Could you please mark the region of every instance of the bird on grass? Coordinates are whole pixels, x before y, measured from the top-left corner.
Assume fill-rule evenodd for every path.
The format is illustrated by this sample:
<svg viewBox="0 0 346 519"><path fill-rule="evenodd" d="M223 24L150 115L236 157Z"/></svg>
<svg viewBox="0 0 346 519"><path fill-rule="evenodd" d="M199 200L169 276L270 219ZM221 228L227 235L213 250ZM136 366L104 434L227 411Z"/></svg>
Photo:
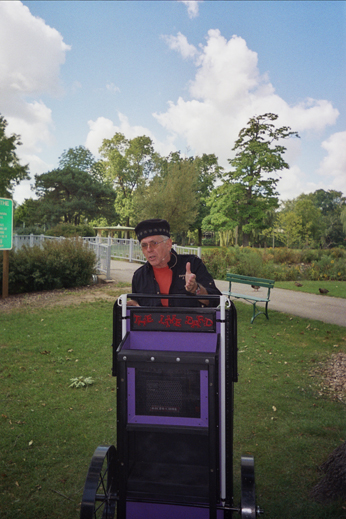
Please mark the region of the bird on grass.
<svg viewBox="0 0 346 519"><path fill-rule="evenodd" d="M322 294L326 294L330 291L328 290L323 288L319 288L319 292Z"/></svg>
<svg viewBox="0 0 346 519"><path fill-rule="evenodd" d="M251 285L252 288L257 291L260 289L260 286Z"/></svg>
<svg viewBox="0 0 346 519"><path fill-rule="evenodd" d="M301 283L297 282L295 282L295 285L298 287L302 287L303 285Z"/></svg>

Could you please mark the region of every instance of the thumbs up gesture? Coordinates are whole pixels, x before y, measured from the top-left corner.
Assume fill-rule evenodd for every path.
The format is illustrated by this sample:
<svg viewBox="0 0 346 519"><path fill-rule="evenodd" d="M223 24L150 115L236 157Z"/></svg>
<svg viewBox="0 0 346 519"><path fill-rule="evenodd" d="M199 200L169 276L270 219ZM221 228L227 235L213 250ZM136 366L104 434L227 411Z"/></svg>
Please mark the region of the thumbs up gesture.
<svg viewBox="0 0 346 519"><path fill-rule="evenodd" d="M185 284L185 289L189 292L195 293L197 289L196 275L191 272L191 266L190 262L187 262L186 265Z"/></svg>

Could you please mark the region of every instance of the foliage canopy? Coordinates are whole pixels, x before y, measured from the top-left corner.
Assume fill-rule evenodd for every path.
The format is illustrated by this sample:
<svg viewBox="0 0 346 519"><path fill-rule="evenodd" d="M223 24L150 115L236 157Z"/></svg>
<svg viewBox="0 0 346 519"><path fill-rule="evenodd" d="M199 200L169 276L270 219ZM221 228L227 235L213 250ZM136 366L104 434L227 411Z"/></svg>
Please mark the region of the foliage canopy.
<svg viewBox="0 0 346 519"><path fill-rule="evenodd" d="M201 246L203 233L209 233L210 239L223 246L232 244L276 246L329 248L346 244L346 199L340 191L320 189L279 204L278 182L280 172L288 169L283 142L290 137L300 137L287 126L276 127L278 116L271 112L251 118L240 132L232 150L236 155L228 161L232 169L224 171L214 154L185 157L178 151L172 152L165 158L155 151L151 138L144 135L129 139L119 132L110 139L104 139L100 148L101 160L96 160L90 151L83 146L65 150L59 160L58 168L35 177L38 200L27 200L15 210L15 224L28 228L42 224L49 228L62 222L78 225L87 222L91 225L114 225L135 226L142 218L163 217L169 220L179 243L187 238ZM3 149L10 149L8 157L15 156L15 147L20 143L17 136L4 138L5 121L0 117L0 194L9 194L16 182L25 177L26 167L22 167L15 161L10 166L3 168L6 163L1 154Z"/></svg>
<svg viewBox="0 0 346 519"><path fill-rule="evenodd" d="M21 144L19 135L13 134L9 137L7 136L5 131L8 124L4 117L0 115L0 197L8 198L12 197L14 187L19 184L22 180L29 179L28 165L21 165L15 149Z"/></svg>
<svg viewBox="0 0 346 519"><path fill-rule="evenodd" d="M66 223L71 223L78 225L86 219L92 219L104 213L111 218L115 216L114 209L115 194L110 184L99 179L96 162L88 150L80 146L63 154L59 163L59 168L40 175L35 175L35 189L40 201L39 210L50 224L56 224L62 220Z"/></svg>
<svg viewBox="0 0 346 519"><path fill-rule="evenodd" d="M197 192L198 173L195 166L194 162L187 159L181 159L183 160L167 162L164 175L156 175L148 185L143 186L138 191L135 201L138 216L138 220L150 218L166 218L170 223L171 228L174 233L185 233L194 222L197 214L197 207L198 203Z"/></svg>
<svg viewBox="0 0 346 519"><path fill-rule="evenodd" d="M147 179L153 174L158 157L154 151L153 144L150 138L146 136L141 136L128 140L122 133L117 133L110 139L104 139L102 144L99 150L102 158L102 165L105 177L111 182L116 194L115 209L120 218L120 222L126 226L130 226L130 220L134 218L133 201L133 197L136 191L143 183Z"/></svg>
<svg viewBox="0 0 346 519"><path fill-rule="evenodd" d="M244 246L249 245L251 233L263 228L266 213L279 206L277 187L279 176L274 177L273 174L289 167L283 156L286 149L280 142L292 136L300 137L286 125L277 129L273 123L279 117L271 112L266 114L250 118L246 127L241 130L233 148L237 155L228 161L233 169L223 175L224 182L221 187L217 189L210 203L211 208L210 216L205 222L217 226L221 229L233 229L237 226L242 233Z"/></svg>

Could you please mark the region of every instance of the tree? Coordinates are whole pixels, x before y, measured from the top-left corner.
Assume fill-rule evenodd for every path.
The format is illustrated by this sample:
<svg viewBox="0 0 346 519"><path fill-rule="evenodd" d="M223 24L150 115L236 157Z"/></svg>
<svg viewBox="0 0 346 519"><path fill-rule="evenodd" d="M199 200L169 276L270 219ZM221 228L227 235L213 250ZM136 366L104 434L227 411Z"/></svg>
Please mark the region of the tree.
<svg viewBox="0 0 346 519"><path fill-rule="evenodd" d="M292 200L285 201L280 212L280 226L290 237L290 247L294 246L301 247L315 247L320 245L323 228L322 214L320 209L312 202L310 195L302 194ZM292 230L290 220L296 221L299 216L300 226L296 234L294 240L292 240ZM285 227L283 222L287 222ZM289 217L288 215L295 215Z"/></svg>
<svg viewBox="0 0 346 519"><path fill-rule="evenodd" d="M303 231L302 217L293 211L287 211L279 213L278 222L278 228L277 232L279 235L280 240L284 242L287 248L291 248L299 245Z"/></svg>
<svg viewBox="0 0 346 519"><path fill-rule="evenodd" d="M202 241L202 223L204 218L209 212L207 202L214 187L215 180L220 177L220 172L222 169L218 164L218 158L213 154L203 154L202 157L182 157L180 151L172 152L166 158L162 158L160 162L157 162L158 167L157 172L163 181L171 184L173 175L182 168L186 171L190 171L187 178L189 179L191 174L194 176L197 172L197 180L194 179L190 185L194 185L195 191L191 197L192 204L188 203L189 207L194 215L193 222L189 227L188 231L197 231L198 235L198 244L201 245ZM178 175L182 183L180 187L181 192L186 189L186 180L183 175ZM193 168L189 168L188 164L194 165L195 173L191 173ZM186 225L182 224L185 230ZM177 184L177 193L179 189Z"/></svg>
<svg viewBox="0 0 346 519"><path fill-rule="evenodd" d="M249 245L251 233L256 232L264 227L263 221L266 212L278 207L278 194L276 187L280 177L275 178L269 175L290 167L283 157L286 148L278 142L293 136L300 137L287 126L276 128L272 121L276 121L279 117L271 112L263 115L252 117L249 121L247 126L241 130L233 148L236 152L235 158L228 161L234 169L224 175L225 184L221 198L226 197L227 201L219 199L219 208L215 208L214 215L226 209L225 217L231 219L230 228L238 225L243 237L243 246Z"/></svg>
<svg viewBox="0 0 346 519"><path fill-rule="evenodd" d="M59 168L63 169L66 167L71 167L79 171L83 171L88 173L95 179L100 181L104 181L103 175L103 171L101 162L96 160L92 153L85 147L80 145L74 148L69 149L64 151L59 159Z"/></svg>
<svg viewBox="0 0 346 519"><path fill-rule="evenodd" d="M40 201L29 198L25 200L22 204L16 206L14 212L14 228L21 226L25 228L26 227L35 227L38 222L42 221L42 217L40 209Z"/></svg>
<svg viewBox="0 0 346 519"><path fill-rule="evenodd" d="M202 245L202 234L203 220L209 213L209 208L207 204L213 190L216 179L220 178L221 172L223 168L219 166L217 157L213 154L203 154L202 157L197 156L194 160L198 175L197 186L198 205L197 208L197 217L193 225L193 226L198 232L198 245Z"/></svg>
<svg viewBox="0 0 346 519"><path fill-rule="evenodd" d="M275 237L278 233L278 215L275 209L273 209L266 212L265 217L263 222L265 227L260 231L259 241L260 245L265 247L270 246L275 247Z"/></svg>
<svg viewBox="0 0 346 519"><path fill-rule="evenodd" d="M120 133L116 133L111 139L104 139L102 144L99 150L102 158L102 163L106 178L111 181L116 192L116 210L120 217L122 224L128 226L137 219L133 209L133 197L137 188L153 175L160 157L154 152L153 145L151 139L146 136L140 136L130 140L126 139L124 135Z"/></svg>
<svg viewBox="0 0 346 519"><path fill-rule="evenodd" d="M300 232L296 235L295 245L299 247L307 246L318 247L328 247L341 245L345 243L346 234L342 222L342 211L346 206L346 201L341 192L332 190L326 191L320 189L312 193L299 195L297 198L285 201L280 211L280 216L283 213L293 213L301 217L301 227Z"/></svg>
<svg viewBox="0 0 346 519"><path fill-rule="evenodd" d="M343 230L346 236L346 205L342 210L340 215L340 219L343 227Z"/></svg>
<svg viewBox="0 0 346 519"><path fill-rule="evenodd" d="M148 185L142 185L138 190L134 202L138 219L157 218L164 218L169 221L173 233L186 233L194 223L197 215L198 201L197 193L198 173L194 161L187 159L182 159L178 161L166 162L163 174L158 174L152 179Z"/></svg>
<svg viewBox="0 0 346 519"><path fill-rule="evenodd" d="M310 196L315 205L320 209L323 215L327 215L333 212L340 212L342 207L346 206L346 199L340 191L330 190L326 191L322 189L314 191Z"/></svg>
<svg viewBox="0 0 346 519"><path fill-rule="evenodd" d="M85 149L78 147L63 154L59 162L59 168L40 175L35 175L35 186L36 194L39 198L41 215L45 215L46 223L53 225L61 221L78 225L85 219L93 219L103 215L113 221L115 217L114 207L115 193L110 184L106 182L98 180L88 167L89 171L84 171L86 164L83 158ZM92 159L87 165L95 163ZM71 157L71 162L67 159ZM77 161L79 156L81 160Z"/></svg>
<svg viewBox="0 0 346 519"><path fill-rule="evenodd" d="M235 209L237 201L235 190L230 191L229 186L225 181L221 185L214 188L206 204L209 209L209 214L204 217L202 224L204 230L215 231L219 233L221 246L227 246L232 238L233 236L237 245L238 236L237 231L238 226L237 219L235 215Z"/></svg>
<svg viewBox="0 0 346 519"><path fill-rule="evenodd" d="M342 212L346 205L346 199L340 191L319 189L312 194L308 195L313 203L320 211L322 216L323 228L321 232L321 245L326 247L337 246L345 243L346 235L345 229L343 228L342 217Z"/></svg>
<svg viewBox="0 0 346 519"><path fill-rule="evenodd" d="M17 134L13 134L8 138L5 133L7 122L4 117L0 115L0 196L3 197L8 198L12 197L14 188L17 185L23 180L30 178L28 171L28 165L21 166L16 152L17 146L21 145L20 138Z"/></svg>

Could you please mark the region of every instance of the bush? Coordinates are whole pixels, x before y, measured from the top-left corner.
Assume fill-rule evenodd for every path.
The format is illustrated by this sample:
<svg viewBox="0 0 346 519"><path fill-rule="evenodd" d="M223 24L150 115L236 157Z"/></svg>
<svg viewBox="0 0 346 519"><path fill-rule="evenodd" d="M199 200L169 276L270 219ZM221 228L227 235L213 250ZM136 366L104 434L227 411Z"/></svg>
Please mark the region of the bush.
<svg viewBox="0 0 346 519"><path fill-rule="evenodd" d="M24 246L17 251L11 249L9 257L9 293L12 294L36 291L83 286L90 284L92 277L96 270L96 257L94 252L87 247L89 246L78 240L66 240L59 242L44 241L42 247L38 246L30 247ZM1 256L0 264L1 288L3 271Z"/></svg>
<svg viewBox="0 0 346 519"><path fill-rule="evenodd" d="M40 235L44 233L44 231L41 227L33 226L26 226L25 228L21 227L18 227L14 228L14 234L21 235L29 235L31 234L36 235Z"/></svg>
<svg viewBox="0 0 346 519"><path fill-rule="evenodd" d="M233 265L234 261L234 255L229 249L223 248L218 248L209 251L205 251L202 256L202 259L206 266L209 272L214 279L226 279L226 274L230 269L230 265Z"/></svg>
<svg viewBox="0 0 346 519"><path fill-rule="evenodd" d="M306 263L311 263L319 260L325 251L320 250L316 249L303 249L301 252L301 262Z"/></svg>
<svg viewBox="0 0 346 519"><path fill-rule="evenodd" d="M203 238L202 241L202 246L216 246L215 241L215 239L213 238Z"/></svg>
<svg viewBox="0 0 346 519"><path fill-rule="evenodd" d="M263 277L263 261L261 253L255 249L253 250L249 249L245 249L241 250L236 250L236 255L237 263L232 267L232 272L236 274L250 276L259 277Z"/></svg>
<svg viewBox="0 0 346 519"><path fill-rule="evenodd" d="M334 249L330 249L331 255L335 258L343 258L345 261L346 257L346 250L341 248L332 248Z"/></svg>
<svg viewBox="0 0 346 519"><path fill-rule="evenodd" d="M68 237L73 237L77 236L86 237L94 237L95 235L94 229L87 224L75 225L68 223L61 223L56 226L48 230L44 235L49 236L61 237L59 236Z"/></svg>
<svg viewBox="0 0 346 519"><path fill-rule="evenodd" d="M275 263L288 264L286 263L292 264L296 264L301 262L301 251L284 247L280 248L278 248L270 249L270 252L274 255L274 259Z"/></svg>
<svg viewBox="0 0 346 519"><path fill-rule="evenodd" d="M312 280L346 280L346 263L344 258L338 258L334 259L333 255L323 255L319 262L313 262L306 272L306 278Z"/></svg>
<svg viewBox="0 0 346 519"><path fill-rule="evenodd" d="M294 281L303 279L312 280L346 280L346 254L342 249L320 250L306 249L301 251L284 248L262 250L251 248L234 247L232 248L221 248L205 251L202 258L212 276L216 279L225 279L227 272L250 276L272 279L276 281Z"/></svg>
<svg viewBox="0 0 346 519"><path fill-rule="evenodd" d="M261 277L263 276L263 261L261 252L255 249L234 247L230 249L224 248L219 248L204 252L202 259L214 279L225 279L227 272L237 273L237 274Z"/></svg>
<svg viewBox="0 0 346 519"><path fill-rule="evenodd" d="M263 273L263 277L268 279L272 279L276 281L295 281L301 279L302 275L299 266L293 265L289 266L282 264L269 263L271 264L266 265Z"/></svg>

